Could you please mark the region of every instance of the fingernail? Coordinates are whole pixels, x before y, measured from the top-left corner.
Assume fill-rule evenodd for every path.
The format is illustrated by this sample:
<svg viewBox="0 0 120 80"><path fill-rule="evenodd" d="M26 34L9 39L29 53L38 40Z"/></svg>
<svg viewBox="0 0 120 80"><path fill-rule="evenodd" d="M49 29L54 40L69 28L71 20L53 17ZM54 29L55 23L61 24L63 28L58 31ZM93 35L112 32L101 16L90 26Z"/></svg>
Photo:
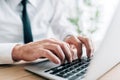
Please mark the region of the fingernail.
<svg viewBox="0 0 120 80"><path fill-rule="evenodd" d="M57 64L61 64L61 61L59 60L57 60Z"/></svg>
<svg viewBox="0 0 120 80"><path fill-rule="evenodd" d="M72 56L70 59L70 62L72 62Z"/></svg>

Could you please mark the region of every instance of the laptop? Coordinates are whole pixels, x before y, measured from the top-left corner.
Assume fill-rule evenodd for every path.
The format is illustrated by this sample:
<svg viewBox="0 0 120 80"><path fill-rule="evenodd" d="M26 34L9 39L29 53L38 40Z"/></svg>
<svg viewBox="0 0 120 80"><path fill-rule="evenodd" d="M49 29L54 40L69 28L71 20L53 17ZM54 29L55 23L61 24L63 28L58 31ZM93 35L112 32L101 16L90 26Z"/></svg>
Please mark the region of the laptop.
<svg viewBox="0 0 120 80"><path fill-rule="evenodd" d="M45 60L40 62L34 63L32 63L26 66L25 67L26 70L34 73L41 76L45 77L46 79L55 80L87 80L96 80L100 78L102 76L117 64L120 62L120 36L119 38L120 31L120 3L118 3L119 5L118 5L113 17L111 23L107 32L102 43L95 53L93 57L92 58L82 57L81 59L77 59L70 63L67 62L61 65L55 64L49 61L50 60Z"/></svg>

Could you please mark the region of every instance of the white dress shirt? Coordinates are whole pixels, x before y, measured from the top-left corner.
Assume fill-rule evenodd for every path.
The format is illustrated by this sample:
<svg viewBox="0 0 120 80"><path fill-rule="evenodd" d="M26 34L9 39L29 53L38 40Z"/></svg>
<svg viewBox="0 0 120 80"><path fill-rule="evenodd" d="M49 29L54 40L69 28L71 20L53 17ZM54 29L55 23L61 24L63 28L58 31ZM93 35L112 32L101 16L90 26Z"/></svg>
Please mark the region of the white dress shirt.
<svg viewBox="0 0 120 80"><path fill-rule="evenodd" d="M61 40L65 38L65 36L73 34L76 35L75 29L71 26L67 19L66 10L65 10L61 1L62 0L29 0L28 5L27 3L27 8L29 16L31 23L31 27L33 35L34 41L40 40L46 38L47 38L48 32L49 29L51 28L54 34L60 37L58 38L61 39ZM9 64L13 63L12 56L11 57L12 51L14 47L17 43L22 44L23 44L23 27L21 19L22 13L22 8L23 8L21 4L21 0L0 0L0 64Z"/></svg>

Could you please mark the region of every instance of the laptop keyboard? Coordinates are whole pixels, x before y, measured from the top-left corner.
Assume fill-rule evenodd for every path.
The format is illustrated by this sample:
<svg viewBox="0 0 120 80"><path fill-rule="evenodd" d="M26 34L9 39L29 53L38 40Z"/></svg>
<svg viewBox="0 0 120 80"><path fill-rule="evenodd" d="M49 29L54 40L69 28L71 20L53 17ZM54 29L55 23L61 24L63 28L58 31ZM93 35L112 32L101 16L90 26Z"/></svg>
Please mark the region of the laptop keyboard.
<svg viewBox="0 0 120 80"><path fill-rule="evenodd" d="M46 72L51 74L54 75L64 78L68 79L69 80L79 80L85 77L86 72L91 59L89 58L84 57L80 59L77 59L71 62L72 63L67 62L61 65L50 69L45 71Z"/></svg>

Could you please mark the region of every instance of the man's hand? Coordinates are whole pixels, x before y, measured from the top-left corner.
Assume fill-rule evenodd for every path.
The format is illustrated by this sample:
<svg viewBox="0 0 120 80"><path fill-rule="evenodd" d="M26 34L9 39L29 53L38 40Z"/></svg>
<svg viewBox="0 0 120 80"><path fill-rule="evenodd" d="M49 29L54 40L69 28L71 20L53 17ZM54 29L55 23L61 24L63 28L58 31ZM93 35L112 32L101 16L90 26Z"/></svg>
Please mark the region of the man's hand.
<svg viewBox="0 0 120 80"><path fill-rule="evenodd" d="M35 42L27 43L29 44L19 45L19 44L14 47L12 55L13 59L13 60L18 61L20 60L31 61L44 57L49 59L51 61L57 64L63 63L65 61L65 57L70 63L72 60L72 54L70 50L70 47L66 42L60 41L53 39L46 39L44 40L43 40Z"/></svg>
<svg viewBox="0 0 120 80"><path fill-rule="evenodd" d="M27 61L31 61L41 58L47 58L51 61L57 64L64 63L65 59L66 60L70 62L72 62L72 61L76 55L79 57L77 58L81 58L82 54L82 46L85 45L88 58L89 57L90 57L92 50L92 48L88 39L80 36L77 37L73 36L69 36L69 37L65 39L65 42L54 39L45 39L40 41L28 43L29 44L19 45L19 44L14 47L12 54L13 60L16 61L22 60ZM76 52L77 54L75 54Z"/></svg>
<svg viewBox="0 0 120 80"><path fill-rule="evenodd" d="M93 49L92 44L91 44L89 39L84 37L78 36L79 37L73 36L69 36L65 39L65 43L66 42L71 46L73 46L74 50L76 47L77 51L77 54L78 58L81 58L82 54L82 50L84 44L85 45L87 56L88 57L90 57L92 52L93 52ZM72 54L74 54L74 51L72 51ZM73 50L72 48L71 50Z"/></svg>

